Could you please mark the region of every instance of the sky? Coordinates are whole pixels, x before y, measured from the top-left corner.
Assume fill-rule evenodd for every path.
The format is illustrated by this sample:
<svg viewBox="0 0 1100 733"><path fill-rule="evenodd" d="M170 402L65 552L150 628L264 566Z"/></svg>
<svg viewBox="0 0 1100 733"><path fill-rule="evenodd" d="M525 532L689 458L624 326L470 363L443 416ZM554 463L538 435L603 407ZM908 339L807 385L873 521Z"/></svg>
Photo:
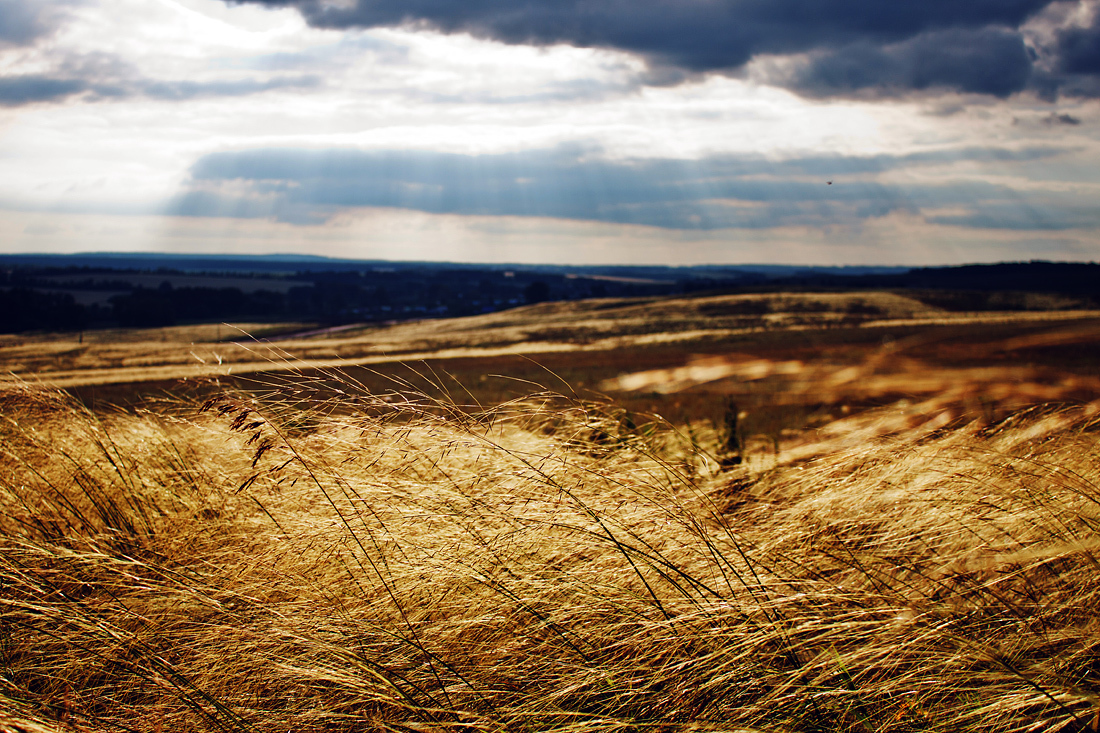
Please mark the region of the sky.
<svg viewBox="0 0 1100 733"><path fill-rule="evenodd" d="M0 0L0 253L151 252L214 254L306 254L362 259L579 264L702 264L927 265L1026 260L1100 261L1100 0L194 0Z"/></svg>

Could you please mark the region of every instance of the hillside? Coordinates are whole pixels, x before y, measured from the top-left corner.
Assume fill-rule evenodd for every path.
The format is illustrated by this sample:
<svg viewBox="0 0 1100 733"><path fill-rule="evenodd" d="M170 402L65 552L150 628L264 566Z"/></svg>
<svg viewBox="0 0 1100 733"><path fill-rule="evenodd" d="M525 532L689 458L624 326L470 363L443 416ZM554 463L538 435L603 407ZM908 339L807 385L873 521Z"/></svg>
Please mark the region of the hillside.
<svg viewBox="0 0 1100 733"><path fill-rule="evenodd" d="M205 393L212 379L224 387L285 396L287 389L324 402L345 391L340 382L350 380L373 393L399 395L411 386L477 410L545 389L599 399L607 395L627 410L694 425L716 444L732 409L740 416L736 431L749 454L782 461L781 452L805 440L804 431L841 418L854 419L866 408L893 404L908 421L995 420L1028 405L1050 402L1087 403L1100 398L1099 312L1066 310L952 312L894 292L850 293L764 293L716 296L610 299L546 303L460 319L435 319L384 326L315 330L289 324L240 324L0 337L0 364L10 385L26 380L71 390L89 405L136 404L151 394Z"/></svg>
<svg viewBox="0 0 1100 733"><path fill-rule="evenodd" d="M886 292L849 293L775 293L693 297L626 299L599 299L538 304L485 315L451 319L421 320L380 327L358 326L326 330L306 329L309 333L296 339L293 326L253 323L58 334L0 336L0 367L14 376L36 375L57 386L148 381L207 375L382 363L390 361L492 356L508 353L611 351L673 344L686 349L767 334L787 334L803 331L836 331L855 328L867 330L998 324L1053 324L1097 317L1100 311L1056 310L956 312L929 306L913 298Z"/></svg>

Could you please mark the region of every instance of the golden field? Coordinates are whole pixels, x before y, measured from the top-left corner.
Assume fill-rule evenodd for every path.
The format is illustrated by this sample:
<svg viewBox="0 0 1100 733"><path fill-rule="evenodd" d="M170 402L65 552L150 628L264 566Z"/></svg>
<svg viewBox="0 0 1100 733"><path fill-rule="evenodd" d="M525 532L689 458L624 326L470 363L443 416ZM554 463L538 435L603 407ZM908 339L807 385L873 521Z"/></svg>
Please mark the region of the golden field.
<svg viewBox="0 0 1100 733"><path fill-rule="evenodd" d="M813 344L815 336L858 327L868 333L943 328L980 328L1007 324L1047 326L1100 318L1100 311L1044 310L1039 302L1036 310L1017 312L954 313L929 306L911 297L887 292L754 294L685 298L615 299L546 303L487 315L443 320L423 320L382 327L343 327L319 333L302 324L217 324L138 330L34 335L0 336L0 366L4 374L39 377L61 387L317 368L463 358L483 358L514 354L567 354L651 350L666 346L683 355L743 342L756 350L762 336L791 343Z"/></svg>
<svg viewBox="0 0 1100 733"><path fill-rule="evenodd" d="M546 304L470 319L422 322L275 341L226 341L226 325L136 333L3 337L0 356L8 376L0 400L0 731L620 731L1087 731L1100 726L1100 628L1097 616L1100 490L1099 314L1090 312L946 313L894 293L828 293ZM729 461L734 442L745 460Z"/></svg>

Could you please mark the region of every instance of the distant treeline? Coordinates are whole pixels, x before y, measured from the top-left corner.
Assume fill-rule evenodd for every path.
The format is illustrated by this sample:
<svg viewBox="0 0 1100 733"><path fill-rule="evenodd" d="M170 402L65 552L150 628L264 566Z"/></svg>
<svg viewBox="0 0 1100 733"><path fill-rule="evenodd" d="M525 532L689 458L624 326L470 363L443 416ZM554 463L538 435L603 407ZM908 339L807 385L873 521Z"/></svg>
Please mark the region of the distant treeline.
<svg viewBox="0 0 1100 733"><path fill-rule="evenodd" d="M619 282L551 273L469 269L412 268L298 273L277 279L268 276L256 277L254 287L219 287L219 280L228 280L215 275L202 277L163 269L155 273L164 280L157 286L149 288L150 273L99 268L61 268L19 267L0 272L0 331L59 330L69 331L105 327L155 327L194 322L253 320L266 321L293 320L332 324L473 315L544 301L596 297L632 297L673 293L681 287L673 283ZM202 280L205 284L177 286L173 282ZM237 272L234 283L242 280Z"/></svg>
<svg viewBox="0 0 1100 733"><path fill-rule="evenodd" d="M1100 263L1063 263L1032 261L930 268L917 268L901 273L842 275L812 273L807 275L775 278L756 283L754 289L779 290L889 290L904 291L930 305L951 311L1020 310L1081 307L1100 307Z"/></svg>
<svg viewBox="0 0 1100 733"><path fill-rule="evenodd" d="M77 304L72 295L67 293L43 292L25 287L0 288L0 331L11 333L33 330L78 330L86 328L89 321L89 314L87 309Z"/></svg>
<svg viewBox="0 0 1100 733"><path fill-rule="evenodd" d="M872 290L903 290L935 307L958 311L1100 307L1100 265L1088 263L1025 262L881 272L783 268L618 268L619 276L601 274L610 268L569 268L533 267L529 270L435 264L365 265L357 269L344 262L339 269L273 273L269 270L200 273L164 268L138 270L96 266L56 266L22 263L0 268L0 331L60 330L69 331L106 327L155 327L194 322L227 321L309 321L327 325L472 315L550 300L763 291Z"/></svg>

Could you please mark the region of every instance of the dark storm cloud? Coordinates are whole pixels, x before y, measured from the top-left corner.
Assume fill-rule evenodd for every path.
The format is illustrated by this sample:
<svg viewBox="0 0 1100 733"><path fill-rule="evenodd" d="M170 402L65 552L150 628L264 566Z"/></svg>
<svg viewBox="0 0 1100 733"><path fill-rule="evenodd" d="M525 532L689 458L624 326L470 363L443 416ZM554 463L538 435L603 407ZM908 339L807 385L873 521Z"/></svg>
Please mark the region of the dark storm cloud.
<svg viewBox="0 0 1100 733"><path fill-rule="evenodd" d="M979 29L954 29L924 34L902 43L883 46L860 43L821 53L813 54L785 76L773 80L806 94L820 96L866 92L876 96L902 94L911 90L946 89L1005 97L1027 88L1032 74L1033 59L1020 33L1003 29L983 28Z"/></svg>
<svg viewBox="0 0 1100 733"><path fill-rule="evenodd" d="M77 79L54 78L42 75L25 75L16 77L0 77L0 106L17 106L39 102L59 101L88 90L87 82Z"/></svg>
<svg viewBox="0 0 1100 733"><path fill-rule="evenodd" d="M1010 189L992 184L969 182L906 188L876 182L873 175L904 167L950 164L959 160L1014 164L1054 157L1064 151L1049 147L1018 151L979 149L897 156L848 157L823 156L775 162L757 156L718 156L698 161L663 159L616 161L601 159L596 150L571 145L549 150L477 156L411 151L269 150L217 153L204 157L192 168L191 190L172 203L168 213L195 216L269 217L297 223L320 223L348 208L371 207L407 209L439 214L546 217L681 229L760 228L790 225L832 226L901 211L917 214L924 208L958 207L961 202L1005 201L1016 196Z"/></svg>
<svg viewBox="0 0 1100 733"><path fill-rule="evenodd" d="M673 3L666 0L523 0L468 0L464 2L440 2L436 0L355 0L347 5L316 0L238 0L275 6L297 7L312 24L327 27L370 27L420 24L446 32L465 32L510 43L566 44L618 48L694 70L737 68L758 53L791 53L864 41L887 43L903 40L927 31L950 28L976 28L993 25L1015 27L1053 0L899 0L887 3L880 0L691 0Z"/></svg>
<svg viewBox="0 0 1100 733"><path fill-rule="evenodd" d="M1100 74L1100 12L1098 12L1091 27L1066 28L1057 33L1057 53L1060 65L1059 70L1067 74L1080 74L1091 75Z"/></svg>
<svg viewBox="0 0 1100 733"><path fill-rule="evenodd" d="M644 56L652 69L646 83L676 83L692 73L713 71L734 73L756 56L793 57L799 62L794 73L769 79L811 95L896 94L924 90L948 90L1006 96L1027 88L1037 59L1018 31L1023 23L1058 0L786 0L632 0L468 0L460 3L435 0L353 0L341 4L322 0L226 0L230 2L297 8L312 25L331 28L422 27L448 33L462 32L507 43L544 45L557 43L622 50ZM1057 47L1059 74L1090 75L1100 73L1096 28L1062 31ZM1058 78L1043 78L1042 91L1072 89L1075 94L1088 94L1089 85L1078 78L1072 85Z"/></svg>
<svg viewBox="0 0 1100 733"><path fill-rule="evenodd" d="M52 34L64 20L64 6L69 3L52 2L48 0L0 0L0 47L6 45L23 46L32 44L41 37Z"/></svg>

